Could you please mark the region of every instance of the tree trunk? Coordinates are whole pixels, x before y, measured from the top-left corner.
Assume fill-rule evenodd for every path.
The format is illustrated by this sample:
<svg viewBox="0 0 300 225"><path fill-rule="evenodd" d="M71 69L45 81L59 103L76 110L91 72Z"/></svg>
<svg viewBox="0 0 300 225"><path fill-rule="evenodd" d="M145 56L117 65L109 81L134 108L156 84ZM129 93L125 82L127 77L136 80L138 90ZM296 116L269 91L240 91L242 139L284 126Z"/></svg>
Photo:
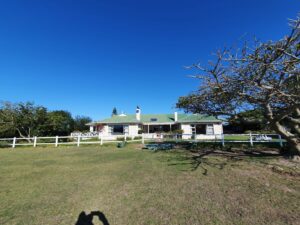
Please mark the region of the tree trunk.
<svg viewBox="0 0 300 225"><path fill-rule="evenodd" d="M16 129L19 134L21 138L30 138L30 136L26 137L27 136L23 135L19 128L16 128ZM31 143L32 142L31 139L26 139L27 142Z"/></svg>
<svg viewBox="0 0 300 225"><path fill-rule="evenodd" d="M276 122L273 126L275 131L279 133L283 138L285 138L288 143L289 147L288 153L292 156L298 158L300 155L300 140L297 136L290 133L278 122Z"/></svg>

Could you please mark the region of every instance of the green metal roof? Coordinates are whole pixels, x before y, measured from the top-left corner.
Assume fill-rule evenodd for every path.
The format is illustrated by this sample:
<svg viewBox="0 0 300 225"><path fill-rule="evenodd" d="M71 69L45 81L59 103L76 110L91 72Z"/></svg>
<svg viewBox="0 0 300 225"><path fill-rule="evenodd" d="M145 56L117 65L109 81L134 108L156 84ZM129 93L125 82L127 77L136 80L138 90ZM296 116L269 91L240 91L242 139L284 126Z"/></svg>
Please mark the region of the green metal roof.
<svg viewBox="0 0 300 225"><path fill-rule="evenodd" d="M141 119L139 122L136 118L136 114L128 114L130 115L122 116L119 115L99 121L96 121L88 124L88 125L101 124L122 124L143 123L148 124L171 123L175 123L174 116L174 114L141 114ZM208 122L222 122L222 121L212 116L208 116L200 114L178 114L178 119L177 123L187 123Z"/></svg>
<svg viewBox="0 0 300 225"><path fill-rule="evenodd" d="M136 116L134 115L128 115L124 116L116 115L117 116L113 116L110 118L105 119L97 122L100 123L140 123L138 122L140 121L136 120Z"/></svg>
<svg viewBox="0 0 300 225"><path fill-rule="evenodd" d="M222 120L220 120L213 116L209 116L201 114L179 114L178 117L178 122L184 123L193 122L222 122Z"/></svg>

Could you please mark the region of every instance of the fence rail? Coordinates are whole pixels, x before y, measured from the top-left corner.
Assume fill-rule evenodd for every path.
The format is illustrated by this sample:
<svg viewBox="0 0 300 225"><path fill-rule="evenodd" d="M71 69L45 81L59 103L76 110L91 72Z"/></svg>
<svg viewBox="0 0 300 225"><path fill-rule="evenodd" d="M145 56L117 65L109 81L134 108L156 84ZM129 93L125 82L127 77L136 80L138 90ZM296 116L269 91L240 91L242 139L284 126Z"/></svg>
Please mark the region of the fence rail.
<svg viewBox="0 0 300 225"><path fill-rule="evenodd" d="M106 143L118 143L124 141L130 143L135 142L139 142L143 144L146 142L157 141L193 142L216 143L221 143L224 147L226 143L247 143L252 146L256 143L278 143L281 148L285 140L281 138L281 136L277 134L250 134L219 134L215 135L193 134L144 134L131 136L127 135L109 136L98 135L97 137L85 136L77 135L79 136L60 136L46 137L10 138L0 138L0 146L11 146L13 149L17 146L31 146L36 147L42 145L52 145L56 147L60 145L75 145L79 146L87 144L97 144L102 145Z"/></svg>

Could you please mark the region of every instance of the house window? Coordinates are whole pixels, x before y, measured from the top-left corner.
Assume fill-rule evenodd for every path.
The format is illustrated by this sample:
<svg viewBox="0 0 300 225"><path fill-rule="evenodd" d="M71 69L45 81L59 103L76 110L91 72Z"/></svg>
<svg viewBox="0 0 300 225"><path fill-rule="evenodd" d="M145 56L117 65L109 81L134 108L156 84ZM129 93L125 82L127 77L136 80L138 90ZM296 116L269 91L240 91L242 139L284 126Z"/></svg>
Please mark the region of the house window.
<svg viewBox="0 0 300 225"><path fill-rule="evenodd" d="M193 135L197 134L196 133L196 125L194 124L189 125L191 126L191 130Z"/></svg>
<svg viewBox="0 0 300 225"><path fill-rule="evenodd" d="M206 126L202 124L197 124L196 127L196 134L206 134Z"/></svg>
<svg viewBox="0 0 300 225"><path fill-rule="evenodd" d="M108 133L110 136L113 132L113 126L108 126Z"/></svg>
<svg viewBox="0 0 300 225"><path fill-rule="evenodd" d="M202 124L191 124L191 128L192 134L206 134L206 126Z"/></svg>
<svg viewBox="0 0 300 225"><path fill-rule="evenodd" d="M206 134L209 135L213 135L214 133L214 128L212 124L208 124L207 126L206 124Z"/></svg>
<svg viewBox="0 0 300 225"><path fill-rule="evenodd" d="M129 134L129 127L130 126L126 125L124 127L124 134Z"/></svg>
<svg viewBox="0 0 300 225"><path fill-rule="evenodd" d="M119 134L123 134L124 132L124 126L122 125L114 125L113 128L113 133Z"/></svg>

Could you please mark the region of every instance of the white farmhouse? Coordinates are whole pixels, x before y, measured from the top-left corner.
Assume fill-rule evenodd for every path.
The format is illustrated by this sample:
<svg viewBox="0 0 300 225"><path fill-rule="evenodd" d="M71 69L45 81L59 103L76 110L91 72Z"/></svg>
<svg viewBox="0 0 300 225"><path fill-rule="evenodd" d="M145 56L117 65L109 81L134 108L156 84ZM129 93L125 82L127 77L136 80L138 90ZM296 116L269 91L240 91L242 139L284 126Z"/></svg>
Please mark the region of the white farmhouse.
<svg viewBox="0 0 300 225"><path fill-rule="evenodd" d="M98 131L103 137L107 137L113 139L121 135L133 136L137 136L140 134L151 135L153 136L171 132L175 133L178 132L182 132L182 139L189 139L193 138L198 139L211 139L219 135L223 134L223 130L222 121L212 116L197 114L179 114L176 112L173 114L142 114L140 109L138 106L135 114L128 115L122 114L113 116L104 120L93 122L88 124L91 132Z"/></svg>

